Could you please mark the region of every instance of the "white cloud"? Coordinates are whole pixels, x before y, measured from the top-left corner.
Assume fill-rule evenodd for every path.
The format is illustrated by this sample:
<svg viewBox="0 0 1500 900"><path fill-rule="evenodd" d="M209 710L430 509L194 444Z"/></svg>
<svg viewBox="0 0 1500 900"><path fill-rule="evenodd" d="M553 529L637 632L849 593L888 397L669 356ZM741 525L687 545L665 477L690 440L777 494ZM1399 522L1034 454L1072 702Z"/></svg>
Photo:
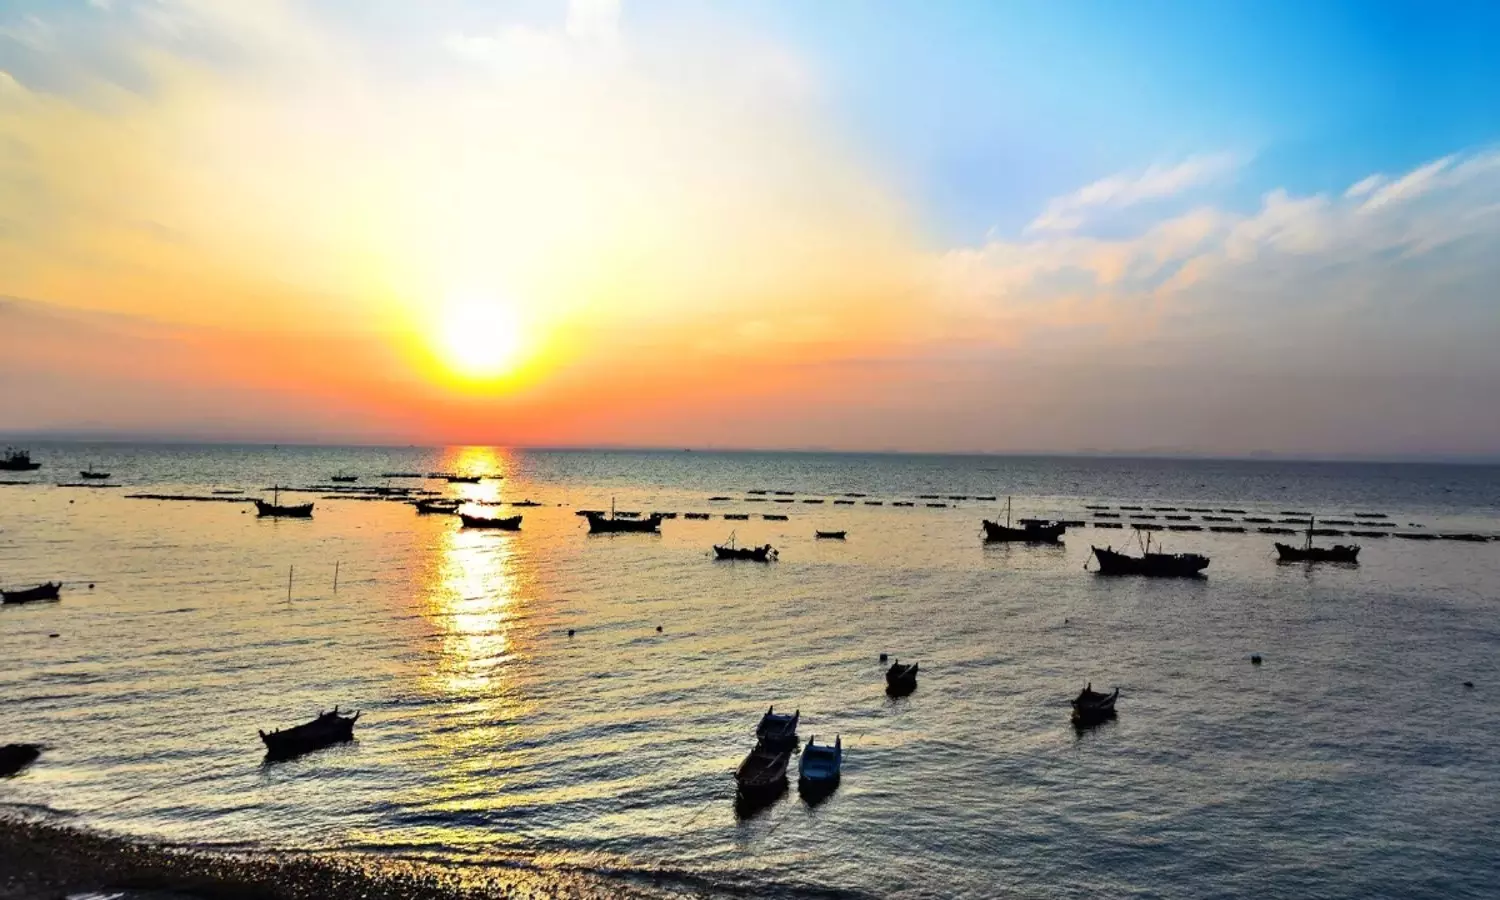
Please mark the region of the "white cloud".
<svg viewBox="0 0 1500 900"><path fill-rule="evenodd" d="M88 0L88 5L96 9L107 12L113 11L114 5L114 0Z"/></svg>
<svg viewBox="0 0 1500 900"><path fill-rule="evenodd" d="M1421 195L1433 187L1437 178L1454 160L1455 156L1448 156L1420 166L1399 179L1384 185L1370 193L1362 208L1363 211L1372 211L1388 204L1412 199Z"/></svg>
<svg viewBox="0 0 1500 900"><path fill-rule="evenodd" d="M1367 195L1386 182L1386 177L1378 173L1364 178L1350 186L1344 194L1344 198L1357 198Z"/></svg>
<svg viewBox="0 0 1500 900"><path fill-rule="evenodd" d="M0 26L0 40L8 39L35 51L47 51L55 46L55 33L52 27L35 15L27 15L15 24Z"/></svg>
<svg viewBox="0 0 1500 900"><path fill-rule="evenodd" d="M620 0L570 0L566 19L565 30L574 40L612 43L617 39L619 18L621 9Z"/></svg>
<svg viewBox="0 0 1500 900"><path fill-rule="evenodd" d="M1120 209L1147 201L1171 197L1219 179L1237 168L1240 160L1232 154L1211 154L1191 157L1175 165L1167 166L1154 165L1141 172L1116 174L1091 183L1070 194L1053 199L1042 213L1026 227L1028 232L1069 231L1077 228L1085 222L1089 214L1104 209Z"/></svg>

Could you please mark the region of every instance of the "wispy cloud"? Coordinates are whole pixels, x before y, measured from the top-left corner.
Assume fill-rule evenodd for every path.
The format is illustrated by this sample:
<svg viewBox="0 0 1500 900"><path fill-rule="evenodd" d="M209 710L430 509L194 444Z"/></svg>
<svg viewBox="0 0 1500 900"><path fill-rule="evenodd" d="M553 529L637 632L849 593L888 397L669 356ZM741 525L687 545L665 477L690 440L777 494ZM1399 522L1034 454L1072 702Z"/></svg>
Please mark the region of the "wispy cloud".
<svg viewBox="0 0 1500 900"><path fill-rule="evenodd" d="M1027 226L1027 232L1069 231L1080 227L1091 214L1101 210L1120 209L1144 202L1176 196L1189 190L1218 180L1236 169L1241 162L1235 154L1221 153L1190 157L1174 165L1154 165L1142 171L1112 175L1089 184L1069 194L1053 199L1039 216Z"/></svg>

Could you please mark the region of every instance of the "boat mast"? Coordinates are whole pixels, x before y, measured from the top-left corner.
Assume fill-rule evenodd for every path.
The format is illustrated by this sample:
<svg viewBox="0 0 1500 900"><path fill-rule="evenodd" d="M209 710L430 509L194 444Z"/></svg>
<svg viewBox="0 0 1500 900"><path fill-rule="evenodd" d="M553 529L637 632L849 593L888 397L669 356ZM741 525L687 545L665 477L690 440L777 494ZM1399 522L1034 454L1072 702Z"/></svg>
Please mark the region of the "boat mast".
<svg viewBox="0 0 1500 900"><path fill-rule="evenodd" d="M1008 495L1007 500L1007 523L1006 521L1007 528L1010 528L1012 524L1012 497Z"/></svg>
<svg viewBox="0 0 1500 900"><path fill-rule="evenodd" d="M1309 520L1306 538L1306 550L1312 550L1313 530L1315 520L1315 516L1310 515Z"/></svg>

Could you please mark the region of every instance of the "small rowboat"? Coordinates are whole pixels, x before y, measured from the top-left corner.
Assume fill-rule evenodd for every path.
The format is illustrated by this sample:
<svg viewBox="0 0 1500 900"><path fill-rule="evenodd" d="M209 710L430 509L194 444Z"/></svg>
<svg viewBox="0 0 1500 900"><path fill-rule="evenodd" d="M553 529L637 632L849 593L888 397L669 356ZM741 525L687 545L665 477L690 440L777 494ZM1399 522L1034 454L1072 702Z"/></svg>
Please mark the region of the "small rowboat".
<svg viewBox="0 0 1500 900"><path fill-rule="evenodd" d="M715 545L714 548L716 560L737 560L763 562L769 562L777 558L778 552L769 544L762 545L757 547L736 547L732 545Z"/></svg>
<svg viewBox="0 0 1500 900"><path fill-rule="evenodd" d="M886 672L887 691L893 694L908 693L916 688L919 663L904 665L897 660L893 662Z"/></svg>
<svg viewBox="0 0 1500 900"><path fill-rule="evenodd" d="M480 483L482 476L476 475L471 476L457 475L447 475L443 477L449 483L476 484Z"/></svg>
<svg viewBox="0 0 1500 900"><path fill-rule="evenodd" d="M793 748L797 742L797 726L800 719L800 710L790 715L774 713L774 706L770 706L761 719L756 730L758 744L776 750Z"/></svg>
<svg viewBox="0 0 1500 900"><path fill-rule="evenodd" d="M1115 717L1115 705L1119 695L1118 687L1111 695L1092 691L1090 682L1070 703L1072 707L1072 719L1076 724L1083 725L1094 724Z"/></svg>
<svg viewBox="0 0 1500 900"><path fill-rule="evenodd" d="M38 758L43 748L36 744L9 744L0 747L0 777L8 777L14 775Z"/></svg>
<svg viewBox="0 0 1500 900"><path fill-rule="evenodd" d="M87 470L80 470L79 474L82 479L89 480L105 480L111 478L111 473L89 469Z"/></svg>
<svg viewBox="0 0 1500 900"><path fill-rule="evenodd" d="M254 500L259 518L260 517L312 518L314 503L310 503L298 505L280 505L258 499Z"/></svg>
<svg viewBox="0 0 1500 900"><path fill-rule="evenodd" d="M459 514L464 528L491 529L514 531L519 531L523 516L518 515L510 517L496 518L478 516L467 514Z"/></svg>
<svg viewBox="0 0 1500 900"><path fill-rule="evenodd" d="M831 791L838 784L841 774L842 751L841 744L841 737L837 736L834 745L817 745L814 735L803 748L799 762L799 788L806 793L817 793Z"/></svg>
<svg viewBox="0 0 1500 900"><path fill-rule="evenodd" d="M49 582L35 587L17 590L0 591L0 601L6 604L21 604L31 602L60 599L61 582Z"/></svg>
<svg viewBox="0 0 1500 900"><path fill-rule="evenodd" d="M735 773L739 794L749 797L761 797L777 793L785 787L786 773L790 758L790 749L774 750L759 744L742 762Z"/></svg>
<svg viewBox="0 0 1500 900"><path fill-rule="evenodd" d="M336 706L333 711L323 712L313 721L283 730L259 731L260 736L267 749L267 756L276 759L286 759L329 746L336 743L349 742L353 737L353 726L360 716L359 712L344 716Z"/></svg>

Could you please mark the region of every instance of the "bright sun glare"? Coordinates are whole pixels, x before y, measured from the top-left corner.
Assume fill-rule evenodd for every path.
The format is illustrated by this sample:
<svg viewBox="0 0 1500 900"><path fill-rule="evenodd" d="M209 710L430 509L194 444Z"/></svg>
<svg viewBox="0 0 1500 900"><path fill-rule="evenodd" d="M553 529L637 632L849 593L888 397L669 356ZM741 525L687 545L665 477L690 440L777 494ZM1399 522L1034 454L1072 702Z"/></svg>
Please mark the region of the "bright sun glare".
<svg viewBox="0 0 1500 900"><path fill-rule="evenodd" d="M496 297L471 297L456 298L450 302L442 320L440 337L443 354L448 365L459 374L475 378L497 377L510 371L516 363L521 350L521 337L515 309L507 300Z"/></svg>

